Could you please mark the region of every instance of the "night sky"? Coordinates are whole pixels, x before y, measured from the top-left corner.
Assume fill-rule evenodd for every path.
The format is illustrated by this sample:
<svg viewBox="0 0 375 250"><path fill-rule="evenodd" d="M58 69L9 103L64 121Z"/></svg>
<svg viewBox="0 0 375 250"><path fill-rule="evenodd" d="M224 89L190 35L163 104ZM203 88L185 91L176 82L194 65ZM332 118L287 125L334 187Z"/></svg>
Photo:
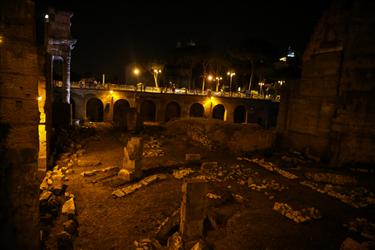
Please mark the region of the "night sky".
<svg viewBox="0 0 375 250"><path fill-rule="evenodd" d="M263 39L270 42L280 49L286 49L290 45L298 51L302 52L318 19L329 4L329 0L290 1L285 0L241 1L156 1L150 2L109 0L105 1L71 0L51 0L52 4L72 10L74 14L72 21L72 35L78 42L72 54L72 71L79 74L92 73L98 76L105 72L110 78L116 76L121 79L126 64L146 59L163 58L176 46L176 42L181 41L192 40L198 44L212 47L223 51L249 38Z"/></svg>

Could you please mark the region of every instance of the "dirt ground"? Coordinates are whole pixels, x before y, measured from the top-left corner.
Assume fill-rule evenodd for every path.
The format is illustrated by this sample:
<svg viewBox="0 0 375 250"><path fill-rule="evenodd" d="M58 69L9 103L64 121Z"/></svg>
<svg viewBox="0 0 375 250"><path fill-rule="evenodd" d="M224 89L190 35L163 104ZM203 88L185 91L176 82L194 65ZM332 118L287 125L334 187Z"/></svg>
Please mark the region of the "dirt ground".
<svg viewBox="0 0 375 250"><path fill-rule="evenodd" d="M156 127L147 128L141 135L146 143L151 139L159 141L158 151L164 151L162 155L142 158L143 176L159 173L168 173L168 178L146 186L129 195L114 199L112 192L122 186L114 172L99 173L85 178L81 173L92 170L122 165L123 149L128 136L116 131L108 124L97 124L96 135L83 145L87 152L78 158L81 163L93 163L74 166L74 173L70 174L66 191L74 194L75 198L78 227L78 233L74 240L74 249L136 249L133 242L146 238L154 238L159 224L180 207L182 195L181 188L183 181L201 175L200 164L186 165L184 162L186 153L201 153L202 162L216 161L220 167L220 181L213 181L219 194L224 192L241 197L240 201L232 198L215 207L223 216L223 220L218 227L209 229L205 238L212 249L338 249L347 236L361 242L370 240L357 231L350 230L343 225L356 218L365 218L370 221L374 221L375 217L374 205L369 205L363 208L355 208L339 200L300 184L305 178L304 173L305 169L324 171L317 165L300 166L286 169L300 178L296 180L291 180L275 172L268 171L255 163L244 160L224 149L211 151L183 136L165 135L164 130ZM275 201L286 203L297 209L313 207L319 210L321 218L297 224L273 209ZM284 187L282 191L266 189L260 191L249 189L247 180L250 176L257 183L273 181ZM54 235L63 229L58 219L47 242L47 249L55 249L56 245ZM374 173L349 172L371 188ZM183 167L190 168L195 172L181 179L173 178L172 171ZM280 155L272 154L267 160L280 163ZM264 155L247 155L247 158L264 157ZM237 172L231 170L237 166Z"/></svg>

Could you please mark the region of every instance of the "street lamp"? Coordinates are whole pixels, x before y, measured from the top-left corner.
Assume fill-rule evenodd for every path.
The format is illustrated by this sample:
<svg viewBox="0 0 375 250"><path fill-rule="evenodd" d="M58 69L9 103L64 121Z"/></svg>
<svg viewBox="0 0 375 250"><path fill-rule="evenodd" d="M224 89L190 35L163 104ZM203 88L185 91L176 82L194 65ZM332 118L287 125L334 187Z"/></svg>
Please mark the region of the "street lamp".
<svg viewBox="0 0 375 250"><path fill-rule="evenodd" d="M217 93L219 90L220 79L221 81L222 79L222 77L217 76L215 79L217 80L216 91Z"/></svg>
<svg viewBox="0 0 375 250"><path fill-rule="evenodd" d="M134 68L133 73L134 75L138 77L138 76L140 72L138 68Z"/></svg>
<svg viewBox="0 0 375 250"><path fill-rule="evenodd" d="M264 83L263 82L259 82L258 84L260 87L260 94L263 95L263 89Z"/></svg>
<svg viewBox="0 0 375 250"><path fill-rule="evenodd" d="M158 88L158 76L161 72L162 73L161 69L154 69L153 71L155 83L156 88Z"/></svg>
<svg viewBox="0 0 375 250"><path fill-rule="evenodd" d="M229 92L230 90L230 97L232 94L232 79L235 74L235 72L229 71L228 70L227 74L230 78L230 87Z"/></svg>

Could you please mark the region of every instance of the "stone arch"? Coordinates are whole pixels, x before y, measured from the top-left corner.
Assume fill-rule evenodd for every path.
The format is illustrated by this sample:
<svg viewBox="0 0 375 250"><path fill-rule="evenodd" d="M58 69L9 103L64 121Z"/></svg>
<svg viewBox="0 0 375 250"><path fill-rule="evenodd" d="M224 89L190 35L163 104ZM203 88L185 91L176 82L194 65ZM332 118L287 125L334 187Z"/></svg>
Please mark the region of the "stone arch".
<svg viewBox="0 0 375 250"><path fill-rule="evenodd" d="M246 110L245 106L241 105L240 105L236 107L234 111L234 123L245 123L246 121Z"/></svg>
<svg viewBox="0 0 375 250"><path fill-rule="evenodd" d="M129 102L127 100L123 99L119 99L114 103L113 112L113 120L115 124L121 127L126 127L127 121L127 114L129 110L130 106Z"/></svg>
<svg viewBox="0 0 375 250"><path fill-rule="evenodd" d="M142 120L145 121L156 121L156 105L153 101L149 100L146 100L141 103L141 105L140 112Z"/></svg>
<svg viewBox="0 0 375 250"><path fill-rule="evenodd" d="M166 122L170 120L175 118L179 118L181 115L181 110L180 106L177 102L173 101L171 102L169 102L166 106L165 116L165 120Z"/></svg>
<svg viewBox="0 0 375 250"><path fill-rule="evenodd" d="M203 117L204 115L204 106L202 104L198 103L195 103L190 106L189 115L191 117Z"/></svg>
<svg viewBox="0 0 375 250"><path fill-rule="evenodd" d="M99 122L103 121L103 104L101 100L97 98L93 97L88 100L86 104L86 115L89 120L90 121Z"/></svg>
<svg viewBox="0 0 375 250"><path fill-rule="evenodd" d="M213 109L212 114L212 118L222 120L224 120L225 113L225 109L224 105L220 104L216 105Z"/></svg>

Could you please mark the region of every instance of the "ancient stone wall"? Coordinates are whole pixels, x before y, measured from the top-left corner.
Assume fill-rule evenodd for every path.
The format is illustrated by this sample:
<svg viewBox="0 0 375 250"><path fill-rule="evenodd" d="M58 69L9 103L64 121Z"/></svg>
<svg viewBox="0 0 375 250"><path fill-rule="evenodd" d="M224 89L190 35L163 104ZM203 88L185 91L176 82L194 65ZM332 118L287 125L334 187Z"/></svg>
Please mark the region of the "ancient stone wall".
<svg viewBox="0 0 375 250"><path fill-rule="evenodd" d="M40 75L35 37L34 1L29 0L3 0L0 6L0 37L0 119L3 127L9 126L9 131L2 130L1 146L0 183L0 240L2 249L39 249L38 189L37 170L38 148L38 125L39 119L37 99L38 95L38 82Z"/></svg>
<svg viewBox="0 0 375 250"><path fill-rule="evenodd" d="M356 163L362 163L366 164L375 162L375 139L375 111L374 107L375 81L375 37L373 30L375 18L372 14L375 10L375 5L372 1L335 0L328 11L320 19L304 54L302 80L287 86L282 97L278 123L278 129L280 133L281 143L284 147L293 147L301 151L306 150L317 155L334 166Z"/></svg>

